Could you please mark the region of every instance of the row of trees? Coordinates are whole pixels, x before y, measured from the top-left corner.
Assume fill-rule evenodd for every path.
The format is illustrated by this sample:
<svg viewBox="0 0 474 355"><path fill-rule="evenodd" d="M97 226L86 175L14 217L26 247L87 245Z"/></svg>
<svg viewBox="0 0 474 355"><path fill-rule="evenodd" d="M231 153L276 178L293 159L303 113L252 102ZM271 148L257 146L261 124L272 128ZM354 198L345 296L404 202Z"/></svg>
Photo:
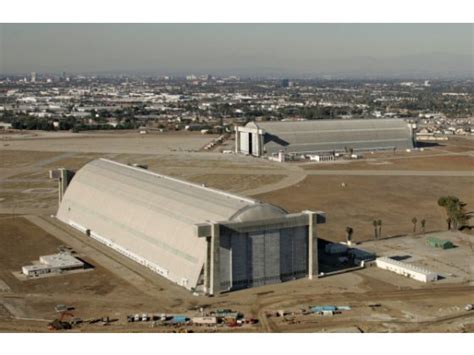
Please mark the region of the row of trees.
<svg viewBox="0 0 474 355"><path fill-rule="evenodd" d="M412 221L411 221L413 225L413 233L416 233L417 229L417 227L418 219L415 217L413 217ZM425 232L426 220L424 219L423 218L420 222L421 228L423 233Z"/></svg>
<svg viewBox="0 0 474 355"><path fill-rule="evenodd" d="M458 198L454 196L446 196L438 198L438 206L446 208L448 230L459 230L466 226L467 222L471 216L465 210L466 204ZM374 229L374 239L376 240L381 238L382 234L382 220L378 219L379 220L373 220L372 224ZM414 216L411 221L413 225L413 233L417 232L418 221L422 232L425 233L426 227L426 219L421 219L420 221ZM347 242L351 240L354 231L352 227L348 226L346 229L346 236Z"/></svg>
<svg viewBox="0 0 474 355"><path fill-rule="evenodd" d="M75 132L89 130L132 129L136 129L140 126L139 122L129 119L124 120L117 125L115 127L105 123L89 124L84 122L84 120L69 117L58 121L58 127L53 126L53 121L49 118L33 118L26 116L20 116L11 121L12 128L16 129L37 130L53 131L54 130L72 130Z"/></svg>
<svg viewBox="0 0 474 355"><path fill-rule="evenodd" d="M373 220L372 225L373 223L374 231L374 239L380 239L382 234L382 220L378 219L380 220ZM416 233L418 220L415 216L411 221L413 225L413 233ZM426 220L424 219L423 218L420 222L421 228L421 230L424 234L426 225Z"/></svg>

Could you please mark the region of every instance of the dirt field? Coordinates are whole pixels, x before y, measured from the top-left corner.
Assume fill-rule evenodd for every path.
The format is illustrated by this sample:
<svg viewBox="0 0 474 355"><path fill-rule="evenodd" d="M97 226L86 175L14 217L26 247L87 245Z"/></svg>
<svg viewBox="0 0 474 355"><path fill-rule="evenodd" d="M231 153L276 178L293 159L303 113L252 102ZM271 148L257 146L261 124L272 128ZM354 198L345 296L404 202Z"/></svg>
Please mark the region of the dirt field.
<svg viewBox="0 0 474 355"><path fill-rule="evenodd" d="M200 150L216 136L209 135L202 135L198 133L174 133L152 134L140 135L137 131L136 133L118 134L117 133L96 135L92 134L79 134L76 136L51 138L55 136L22 139L22 138L8 140L8 143L3 143L3 149L8 150L36 150L51 152L80 152L103 153L110 153L158 154L175 152L196 151Z"/></svg>
<svg viewBox="0 0 474 355"><path fill-rule="evenodd" d="M5 150L0 145L0 156L3 164L0 168L0 213L32 213L49 214L54 213L57 207L57 191L53 191L57 185L56 181L49 180L48 175L49 170L61 167L73 170L77 170L90 161L101 157L111 159L127 164L136 163L148 165L150 171L156 172L235 192L244 192L277 183L284 178L287 173L286 168L268 162L241 156L229 156L213 153L182 153L170 156L162 152L157 155L148 154L102 153L47 152L24 150ZM46 140L56 142L57 138L52 139L42 138L29 140L30 145L40 143L39 150ZM85 139L82 143L86 148L90 142ZM116 139L126 139L120 136ZM22 162L16 165L15 161ZM104 139L114 140L109 137Z"/></svg>
<svg viewBox="0 0 474 355"><path fill-rule="evenodd" d="M107 316L117 320L108 327L87 324L76 330L96 332L169 331L174 329L151 328L149 324L125 324L125 314L169 312L196 315L196 307L203 306L207 309L230 308L261 320L258 326L240 329L220 328L201 328L194 331L239 331L330 332L334 331L395 332L447 332L474 331L474 314L463 310L465 303L473 303L474 284L447 282L425 285L376 268L366 269L311 281L305 279L225 294L212 298L196 296L77 232L71 230L49 217L57 208L56 183L48 179L47 170L60 167L78 169L92 159L104 157L122 162L148 164L150 170L174 176L245 195L257 193L257 198L297 212L305 209L322 210L327 213L327 224L320 226L320 236L333 241L343 240L345 227L349 225L355 229L355 240L373 240L372 219L382 219L382 235L411 234L413 217L426 220L426 231L445 230L445 212L435 204L439 196L449 194L458 196L468 204L467 209L474 210L474 178L469 176L350 176L343 173L333 176L312 176L311 170L327 170L472 171L474 140L455 138L442 145L422 151L373 154L366 160L340 164L280 164L249 157L190 151L199 149L213 137L197 135L148 135L144 137L127 132L123 134L90 134L86 137L64 134L39 134L31 139L25 134L0 143L0 286L0 331L45 331L47 322L55 318L54 305L61 303L73 305L75 315L85 319ZM96 268L90 272L57 276L44 279L20 281L11 273L42 255L56 252L58 245L68 244ZM330 317L300 314L302 308L320 304L350 305L352 310ZM290 313L284 318L265 315L281 309ZM368 304L381 304L374 308Z"/></svg>
<svg viewBox="0 0 474 355"><path fill-rule="evenodd" d="M385 159L374 159L368 158L361 161L356 161L348 163L334 164L305 165L304 168L309 170L318 169L335 169L362 170L364 169L377 170L454 170L472 171L474 168L474 155L438 155L440 156L417 157L412 157Z"/></svg>
<svg viewBox="0 0 474 355"><path fill-rule="evenodd" d="M57 154L53 152L31 151L25 153L27 154L17 154L19 152L0 149L0 168L19 168L23 166L28 166L32 162L36 160L48 159L57 155Z"/></svg>
<svg viewBox="0 0 474 355"><path fill-rule="evenodd" d="M468 204L467 209L474 210L474 179L467 177L401 177L317 176L309 176L303 182L292 187L257 196L259 199L282 206L292 212L301 210L302 205L309 209L327 211L327 223L320 226L320 234L322 238L335 241L344 241L346 226L351 226L354 230L354 240L365 240L373 238L373 230L372 223L374 219L381 219L383 224L382 232L383 236L410 233L413 227L411 221L414 216L420 221L425 218L427 230L438 230L446 228L445 219L445 211L437 205L438 197L445 195L455 195ZM347 184L343 188L342 183Z"/></svg>
<svg viewBox="0 0 474 355"><path fill-rule="evenodd" d="M248 190L260 186L277 182L281 180L284 176L282 175L240 175L236 174L234 175L210 174L206 174L204 175L196 175L189 178L190 181L194 182L218 189L223 189L232 192L238 192Z"/></svg>
<svg viewBox="0 0 474 355"><path fill-rule="evenodd" d="M345 331L350 327L363 331L467 331L474 320L474 314L464 312L462 306L470 300L474 287L466 285L456 286L451 284L442 286L428 285L405 279L391 273L373 268L311 281L306 279L225 294L211 298L201 296L197 297L81 234L47 218L37 219L14 217L0 216L3 234L0 240L0 278L11 290L0 294L0 331L46 331L47 321L55 318L54 306L60 303L74 306L73 314L86 320L106 316L118 320L105 328L97 324L84 325L74 331L98 332L173 331L169 328L150 328L150 323L128 324L125 320L127 314L147 312L152 313L172 312L191 316L197 314L196 309L203 305L206 309L229 308L242 312L249 317L258 317L260 325L235 330L248 332L259 331L310 332ZM94 266L94 270L86 273L61 275L44 279L20 281L12 275L13 271L44 254L54 253L59 245L64 244L62 239L68 240L79 256ZM351 305L352 310L333 317L300 314L301 309L315 304ZM281 309L293 314L284 319L267 316ZM229 328L191 328L195 331L231 331ZM381 303L381 308L373 309L368 305ZM44 229L37 226L39 222L43 224Z"/></svg>

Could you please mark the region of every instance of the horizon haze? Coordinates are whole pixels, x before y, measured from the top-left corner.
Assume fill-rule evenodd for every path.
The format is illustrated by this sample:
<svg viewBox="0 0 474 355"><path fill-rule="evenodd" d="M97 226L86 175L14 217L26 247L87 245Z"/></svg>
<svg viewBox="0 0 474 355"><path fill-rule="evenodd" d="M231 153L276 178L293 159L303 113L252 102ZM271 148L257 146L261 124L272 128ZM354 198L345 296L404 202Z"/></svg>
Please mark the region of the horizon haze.
<svg viewBox="0 0 474 355"><path fill-rule="evenodd" d="M0 74L15 74L32 72L45 73L59 72L80 73L136 73L159 75L209 74L216 75L313 77L327 75L352 78L383 77L389 78L412 77L469 78L473 76L474 25L470 24L0 24Z"/></svg>

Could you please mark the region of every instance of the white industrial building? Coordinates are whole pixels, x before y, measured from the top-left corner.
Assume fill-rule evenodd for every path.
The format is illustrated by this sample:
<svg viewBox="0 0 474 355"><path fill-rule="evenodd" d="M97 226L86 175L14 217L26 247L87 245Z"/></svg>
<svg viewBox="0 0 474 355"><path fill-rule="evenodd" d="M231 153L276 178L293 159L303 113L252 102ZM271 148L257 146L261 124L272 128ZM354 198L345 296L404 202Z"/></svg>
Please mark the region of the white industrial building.
<svg viewBox="0 0 474 355"><path fill-rule="evenodd" d="M274 205L184 181L105 159L98 159L87 164L77 171L64 193L56 216L60 220L152 270L158 274L190 290L200 290L209 294L285 281L303 277L311 278L318 274L318 259L316 223L324 223L324 213L307 211L291 214Z"/></svg>
<svg viewBox="0 0 474 355"><path fill-rule="evenodd" d="M22 267L22 274L29 276L38 276L43 274L74 270L84 268L85 264L80 260L76 258L68 253L61 253L57 254L43 256L40 256L39 263Z"/></svg>
<svg viewBox="0 0 474 355"><path fill-rule="evenodd" d="M410 264L399 261L392 258L386 257L380 257L376 259L376 266L382 269L394 272L401 275L411 278L415 280L423 282L427 282L436 281L438 278L438 274L429 270Z"/></svg>
<svg viewBox="0 0 474 355"><path fill-rule="evenodd" d="M236 152L256 156L275 156L282 150L289 155L296 154L308 154L334 152L343 152L347 150L358 151L366 151L390 149L410 149L414 147L414 136L412 126L408 123L401 119L353 119L349 120L336 119L330 120L281 121L251 122L242 127L235 127Z"/></svg>

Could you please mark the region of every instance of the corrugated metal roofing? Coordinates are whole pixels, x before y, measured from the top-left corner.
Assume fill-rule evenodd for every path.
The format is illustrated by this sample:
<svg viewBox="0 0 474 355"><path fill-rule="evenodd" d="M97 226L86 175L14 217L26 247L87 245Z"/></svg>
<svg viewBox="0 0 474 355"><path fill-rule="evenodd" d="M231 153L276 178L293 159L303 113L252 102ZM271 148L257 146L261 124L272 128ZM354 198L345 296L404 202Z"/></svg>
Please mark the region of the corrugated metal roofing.
<svg viewBox="0 0 474 355"><path fill-rule="evenodd" d="M96 238L109 241L131 255L136 255L159 267L163 276L188 288L195 287L206 257L207 247L204 239L195 237L194 224L207 222L250 220L280 216L287 213L277 207L259 202L255 200L198 185L105 159L98 159L87 164L77 172L66 191L57 213L57 219L83 230L89 229Z"/></svg>

